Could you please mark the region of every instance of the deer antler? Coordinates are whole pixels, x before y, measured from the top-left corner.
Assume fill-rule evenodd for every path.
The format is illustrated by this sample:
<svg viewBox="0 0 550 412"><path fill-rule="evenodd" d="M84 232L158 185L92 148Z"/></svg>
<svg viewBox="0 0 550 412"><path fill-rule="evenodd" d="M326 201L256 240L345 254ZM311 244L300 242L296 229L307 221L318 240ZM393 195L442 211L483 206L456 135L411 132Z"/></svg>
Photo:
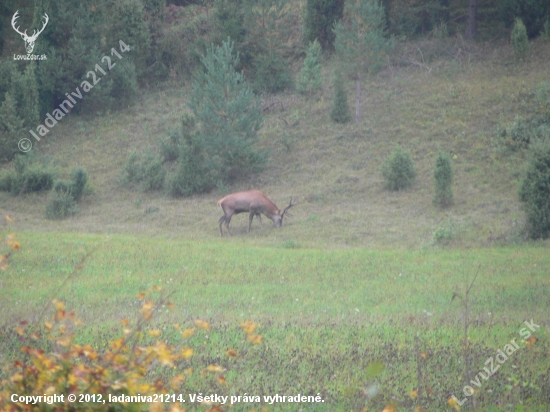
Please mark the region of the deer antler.
<svg viewBox="0 0 550 412"><path fill-rule="evenodd" d="M298 204L298 202L294 202L293 204L292 198L291 196L289 206L286 207L281 215L282 216L284 216L286 214L289 216L293 216L289 213L287 213L288 209L289 209L294 206Z"/></svg>
<svg viewBox="0 0 550 412"><path fill-rule="evenodd" d="M12 19L11 23L14 30L23 37L27 37L26 31L26 29L24 33L19 30L19 29L20 28L15 26L17 18L19 17L18 14L19 11L17 10Z"/></svg>
<svg viewBox="0 0 550 412"><path fill-rule="evenodd" d="M35 42L38 36L45 28L49 20L49 17L45 12L43 17L45 20L41 29L39 30L34 30L32 35L30 36L27 35L26 30L22 33L19 29L19 26L16 27L16 21L18 17L18 12L17 10L12 19L12 26L17 33L19 33L25 42L26 46L27 53L31 54L34 48Z"/></svg>
<svg viewBox="0 0 550 412"><path fill-rule="evenodd" d="M46 26L49 21L49 17L45 12L43 17L45 20L41 29L37 31L38 30L34 30L32 35L30 36L27 35L26 30L22 33L19 29L19 25L18 27L15 26L16 22L16 20L20 17L18 16L18 12L17 10L12 19L12 25L13 29L23 37L26 41L30 41L31 42L35 40L38 36L44 30Z"/></svg>
<svg viewBox="0 0 550 412"><path fill-rule="evenodd" d="M49 17L45 12L43 18L45 18L45 20L42 27L39 31L34 30L33 33L33 35L29 38L35 41L38 36L44 30L46 26L49 21Z"/></svg>

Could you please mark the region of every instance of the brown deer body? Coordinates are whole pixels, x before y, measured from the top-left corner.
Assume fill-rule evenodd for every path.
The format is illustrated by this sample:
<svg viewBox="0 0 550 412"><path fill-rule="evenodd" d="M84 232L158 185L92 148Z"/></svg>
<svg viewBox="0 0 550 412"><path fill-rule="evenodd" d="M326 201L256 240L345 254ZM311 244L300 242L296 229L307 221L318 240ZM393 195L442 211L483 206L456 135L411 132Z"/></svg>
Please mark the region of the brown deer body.
<svg viewBox="0 0 550 412"><path fill-rule="evenodd" d="M219 220L219 226L220 236L223 236L222 225L224 222L228 233L231 236L229 225L231 219L233 215L241 213L248 212L249 216L248 232L250 231L252 220L256 215L260 222L260 226L262 226L260 214L263 214L272 220L276 228L282 225L283 219L289 208L297 204L292 202L292 196L289 205L282 211L264 194L258 190L251 190L231 194L226 196L217 202L225 214Z"/></svg>

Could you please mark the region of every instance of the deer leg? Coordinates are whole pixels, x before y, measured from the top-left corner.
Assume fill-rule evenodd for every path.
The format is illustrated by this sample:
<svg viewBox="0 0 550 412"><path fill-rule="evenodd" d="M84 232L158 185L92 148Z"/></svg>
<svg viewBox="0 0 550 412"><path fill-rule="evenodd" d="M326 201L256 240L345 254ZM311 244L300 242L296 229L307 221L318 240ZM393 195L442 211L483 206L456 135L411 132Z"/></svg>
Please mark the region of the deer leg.
<svg viewBox="0 0 550 412"><path fill-rule="evenodd" d="M219 228L220 236L223 237L222 223L224 222L226 218L225 214L219 219L218 224L219 222Z"/></svg>
<svg viewBox="0 0 550 412"><path fill-rule="evenodd" d="M249 221L247 233L249 233L251 228L251 226L253 219L256 214L256 212L252 211L250 211L249 217Z"/></svg>
<svg viewBox="0 0 550 412"><path fill-rule="evenodd" d="M258 212L256 215L259 221L261 229L263 229L262 221L261 216L260 212L259 214Z"/></svg>
<svg viewBox="0 0 550 412"><path fill-rule="evenodd" d="M230 237L231 235L232 237L229 227L229 225L232 215L228 215L230 216L226 216L225 220L225 224L227 231Z"/></svg>

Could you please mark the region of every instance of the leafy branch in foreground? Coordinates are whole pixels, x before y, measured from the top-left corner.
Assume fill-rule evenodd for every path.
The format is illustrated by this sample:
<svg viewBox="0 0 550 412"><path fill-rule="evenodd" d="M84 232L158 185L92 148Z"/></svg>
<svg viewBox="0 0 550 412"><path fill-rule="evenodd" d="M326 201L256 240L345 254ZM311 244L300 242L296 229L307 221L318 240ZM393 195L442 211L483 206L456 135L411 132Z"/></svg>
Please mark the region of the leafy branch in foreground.
<svg viewBox="0 0 550 412"><path fill-rule="evenodd" d="M127 319L122 321L122 334L116 339L111 341L103 351L97 350L90 345L77 343L75 330L82 323L73 312L68 312L63 302L53 299L55 312L51 320L44 323L43 336L33 331L26 321L21 322L15 329L22 343L23 358L14 361L8 372L9 378L3 381L0 393L0 410L40 410L40 404L32 405L23 403L21 396L37 396L64 395L64 400L70 394L95 394L84 398L84 402L60 402L53 404L56 411L90 410L94 411L119 410L142 410L144 404L149 404L149 410L163 410L164 404L153 401L155 394L176 394L170 403L170 412L183 411L182 384L194 372L189 363L195 352L186 342L199 329L210 331L210 324L201 320L195 320L195 327L182 330L179 325L173 325L183 339L182 344L177 346L171 345L160 339L161 330L149 328L155 314L165 307L174 308L168 300L169 294L161 293L156 303L147 296L152 293L161 291L161 287L155 286L137 295L137 299L142 301L140 315L133 328ZM225 369L218 365L210 364L200 373L201 377L214 375L219 384L225 384L225 377L221 374ZM243 323L242 327L251 343L260 344L263 336L254 333L256 325L251 321ZM133 402L112 404L108 401L115 396L119 399L133 399ZM239 356L235 348L224 352L229 358ZM154 344L145 344L148 340L158 338ZM19 394L14 403L11 399L11 394ZM213 405L213 410L221 410L218 405ZM44 346L53 348L48 351L42 350ZM96 401L100 397L105 403Z"/></svg>

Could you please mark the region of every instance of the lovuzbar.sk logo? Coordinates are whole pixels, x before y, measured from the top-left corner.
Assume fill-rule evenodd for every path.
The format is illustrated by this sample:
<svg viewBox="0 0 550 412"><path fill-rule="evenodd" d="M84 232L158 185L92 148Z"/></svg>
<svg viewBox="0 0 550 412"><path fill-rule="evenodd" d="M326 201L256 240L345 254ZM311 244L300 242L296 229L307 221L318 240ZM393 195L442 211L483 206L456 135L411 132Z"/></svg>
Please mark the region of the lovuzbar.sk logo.
<svg viewBox="0 0 550 412"><path fill-rule="evenodd" d="M47 58L44 54L40 56L32 54L37 38L42 33L49 21L49 17L45 12L43 18L44 20L42 28L39 30L34 30L32 35L27 35L27 29L23 32L20 31L19 26L16 26L16 21L19 17L18 15L19 11L17 11L13 16L11 23L14 30L19 34L20 34L25 43L25 47L28 55L14 55L14 60L43 60Z"/></svg>

